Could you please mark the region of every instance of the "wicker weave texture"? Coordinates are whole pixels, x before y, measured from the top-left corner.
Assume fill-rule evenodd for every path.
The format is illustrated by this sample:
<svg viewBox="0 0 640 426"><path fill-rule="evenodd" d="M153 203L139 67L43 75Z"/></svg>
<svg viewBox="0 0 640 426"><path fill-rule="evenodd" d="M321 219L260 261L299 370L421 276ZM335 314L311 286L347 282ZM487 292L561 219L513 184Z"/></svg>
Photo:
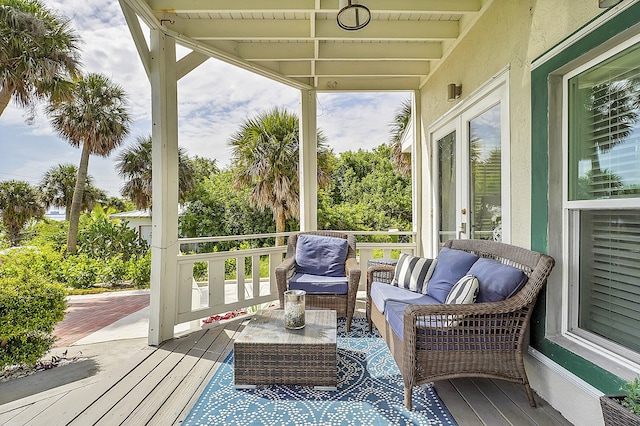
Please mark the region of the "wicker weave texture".
<svg viewBox="0 0 640 426"><path fill-rule="evenodd" d="M356 303L356 298L361 275L361 271L356 259L356 241L353 235L335 231L310 231L293 235L288 238L287 249L285 260L276 268L276 278L280 303L280 307L284 308L284 293L288 288L288 283L295 273L296 268L295 257L297 241L300 234L308 234L347 239L349 248L348 249L345 268L348 279L348 293L344 295L328 294L307 294L305 300L305 304L308 309L323 309L336 310L338 317L346 317L347 321L347 331L350 331L351 323L355 309Z"/></svg>
<svg viewBox="0 0 640 426"><path fill-rule="evenodd" d="M633 414L619 403L624 399L625 395L604 395L600 397L600 402L602 410L605 426L636 426L640 425L640 416Z"/></svg>
<svg viewBox="0 0 640 426"><path fill-rule="evenodd" d="M393 268L388 266L374 266L367 269L367 316L382 333L399 363L405 384L405 405L410 409L412 387L435 380L463 377L481 377L507 380L524 385L531 405L536 405L524 368L523 354L527 345L527 329L536 299L554 265L553 258L533 251L499 242L480 240L452 240L445 243L445 247L465 251L521 269L528 276L528 281L516 295L504 301L461 305L408 305L404 311L404 322L403 339L399 338L388 325L384 316L371 302L370 291L372 281L390 283L393 277Z"/></svg>
<svg viewBox="0 0 640 426"><path fill-rule="evenodd" d="M300 330L285 330L282 310L258 312L234 343L234 381L236 386L281 384L290 385L303 385L329 387L337 387L337 360L336 315L334 311L308 311L306 315L306 327Z"/></svg>

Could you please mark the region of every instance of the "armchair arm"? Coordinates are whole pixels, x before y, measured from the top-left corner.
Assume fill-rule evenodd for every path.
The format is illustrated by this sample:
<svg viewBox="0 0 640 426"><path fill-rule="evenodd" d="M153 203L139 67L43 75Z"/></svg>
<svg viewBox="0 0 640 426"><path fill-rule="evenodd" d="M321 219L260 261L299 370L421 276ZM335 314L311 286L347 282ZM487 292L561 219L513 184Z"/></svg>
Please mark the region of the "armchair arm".
<svg viewBox="0 0 640 426"><path fill-rule="evenodd" d="M289 257L284 260L278 267L277 265L275 272L279 298L280 304L280 308L284 310L284 293L287 289L287 285L288 277L291 277L295 271L295 267L296 265L294 257Z"/></svg>

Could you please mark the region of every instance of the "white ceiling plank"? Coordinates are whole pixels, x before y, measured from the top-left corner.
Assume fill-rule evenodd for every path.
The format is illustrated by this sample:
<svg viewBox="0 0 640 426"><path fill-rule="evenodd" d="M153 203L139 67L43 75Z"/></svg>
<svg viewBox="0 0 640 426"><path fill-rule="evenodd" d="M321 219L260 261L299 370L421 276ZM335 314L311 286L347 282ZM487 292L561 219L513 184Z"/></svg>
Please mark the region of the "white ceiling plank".
<svg viewBox="0 0 640 426"><path fill-rule="evenodd" d="M314 42L308 42L294 43L267 42L263 43L237 43L237 51L239 56L247 60L296 60L305 59L310 60L314 58Z"/></svg>
<svg viewBox="0 0 640 426"><path fill-rule="evenodd" d="M285 42L241 43L233 43L233 52L243 59L251 61L267 61L324 60L432 60L441 59L442 49L440 43L432 42L398 42L376 43L340 43L317 41L318 45L318 52L316 57L314 42L291 43ZM232 43L221 41L207 41L206 43L221 48L222 43Z"/></svg>
<svg viewBox="0 0 640 426"><path fill-rule="evenodd" d="M270 39L281 40L309 38L309 22L305 20L267 20L249 19L235 20L231 19L227 20L221 19L210 20L196 19L182 19L176 18L174 24L168 27L175 31L197 40L229 39L242 40L251 40Z"/></svg>
<svg viewBox="0 0 640 426"><path fill-rule="evenodd" d="M338 12L339 0L321 0L319 9L316 9L315 0L236 0L232 1L226 0L148 0L149 7L157 13L217 13L258 12L311 12L317 10L324 12ZM480 0L396 0L392 1L386 0L363 0L359 2L365 4L372 12L381 13L453 13L478 12L482 6Z"/></svg>
<svg viewBox="0 0 640 426"><path fill-rule="evenodd" d="M338 27L334 21L317 21L316 26L318 39L375 40L396 40L437 41L449 39L455 39L459 34L458 23L454 21L409 21L405 22L395 21L378 21L372 22L363 29L356 31L345 31Z"/></svg>
<svg viewBox="0 0 640 426"><path fill-rule="evenodd" d="M349 61L329 62L321 61L316 64L316 73L320 76L414 76L418 77L429 73L429 64L425 62L389 61ZM291 74L286 72L283 65L283 70L286 75Z"/></svg>
<svg viewBox="0 0 640 426"><path fill-rule="evenodd" d="M310 35L309 22L302 20L210 20L194 19L184 20L177 18L173 24L167 22L166 27L196 40L230 39L241 40L277 40L312 39ZM362 30L350 32L340 29L335 22L326 20L318 20L315 25L316 31L316 39L345 40L428 40L435 41L455 39L459 34L457 21L411 21L405 22L395 21L373 22Z"/></svg>
<svg viewBox="0 0 640 426"><path fill-rule="evenodd" d="M332 60L341 59L348 60L359 59L382 60L394 60L398 59L415 60L433 60L440 59L442 55L442 48L439 42L399 42L377 43L343 43L321 42L319 48L319 60L325 59Z"/></svg>

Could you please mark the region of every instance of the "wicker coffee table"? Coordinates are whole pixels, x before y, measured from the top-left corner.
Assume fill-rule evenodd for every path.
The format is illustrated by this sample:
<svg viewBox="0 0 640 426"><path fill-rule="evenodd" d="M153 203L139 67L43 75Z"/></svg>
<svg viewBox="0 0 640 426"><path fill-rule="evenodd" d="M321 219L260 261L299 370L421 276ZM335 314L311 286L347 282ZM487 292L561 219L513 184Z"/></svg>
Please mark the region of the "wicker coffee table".
<svg viewBox="0 0 640 426"><path fill-rule="evenodd" d="M236 388L252 388L258 385L282 384L287 385L305 385L324 390L337 390L337 371L336 310L306 310L305 328L297 330L289 330L284 327L284 310L264 310L256 313L234 343L234 379Z"/></svg>

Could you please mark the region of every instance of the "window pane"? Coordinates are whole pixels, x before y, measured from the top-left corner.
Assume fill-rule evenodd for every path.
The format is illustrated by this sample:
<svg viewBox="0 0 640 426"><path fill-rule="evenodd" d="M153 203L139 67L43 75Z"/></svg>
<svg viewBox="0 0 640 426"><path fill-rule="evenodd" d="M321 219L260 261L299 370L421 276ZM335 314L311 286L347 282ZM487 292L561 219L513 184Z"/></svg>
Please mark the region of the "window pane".
<svg viewBox="0 0 640 426"><path fill-rule="evenodd" d="M492 239L501 240L500 228L502 211L501 206L501 124L500 103L469 122L470 150L471 199L473 203L472 218L471 239Z"/></svg>
<svg viewBox="0 0 640 426"><path fill-rule="evenodd" d="M438 159L439 165L438 185L440 196L439 223L439 239L441 244L448 240L456 238L456 166L456 133L452 132L438 141Z"/></svg>
<svg viewBox="0 0 640 426"><path fill-rule="evenodd" d="M636 197L640 197L640 126L638 122L640 118L640 45L636 45L604 61L569 80L569 200L585 200Z"/></svg>
<svg viewBox="0 0 640 426"><path fill-rule="evenodd" d="M611 210L605 211L593 210L580 212L580 239L579 243L580 261L580 296L578 326L636 351L640 351L640 210Z"/></svg>

